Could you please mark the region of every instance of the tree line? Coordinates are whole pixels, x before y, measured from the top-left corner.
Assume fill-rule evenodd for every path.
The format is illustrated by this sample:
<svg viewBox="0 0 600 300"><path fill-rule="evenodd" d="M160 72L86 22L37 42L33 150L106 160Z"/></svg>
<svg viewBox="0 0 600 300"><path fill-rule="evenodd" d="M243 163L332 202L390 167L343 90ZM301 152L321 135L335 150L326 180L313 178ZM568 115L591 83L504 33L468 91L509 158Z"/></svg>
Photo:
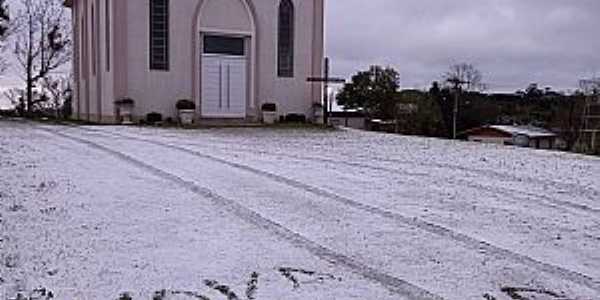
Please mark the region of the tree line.
<svg viewBox="0 0 600 300"><path fill-rule="evenodd" d="M405 134L447 138L453 138L466 130L486 125L532 125L553 130L559 134L570 151L574 148L581 134L583 114L587 99L586 94L581 90L568 94L555 91L550 88L541 88L536 84L532 84L514 93L488 93L481 72L471 64L464 63L451 66L443 75L441 81L434 81L428 90L401 89L399 72L390 67L372 66L367 70L359 72L352 77L349 83L345 84L336 97L338 104L347 110L362 110L369 119L378 119L391 121L396 125L386 130Z"/></svg>

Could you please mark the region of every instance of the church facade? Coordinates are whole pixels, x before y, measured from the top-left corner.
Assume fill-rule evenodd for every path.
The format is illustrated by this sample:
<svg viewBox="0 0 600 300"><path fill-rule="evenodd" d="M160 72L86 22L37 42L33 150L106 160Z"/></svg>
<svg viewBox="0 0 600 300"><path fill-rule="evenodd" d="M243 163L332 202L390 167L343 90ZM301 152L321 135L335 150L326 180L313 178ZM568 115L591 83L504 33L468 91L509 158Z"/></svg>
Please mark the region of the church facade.
<svg viewBox="0 0 600 300"><path fill-rule="evenodd" d="M320 85L307 82L306 78L321 76L323 68L324 46L324 0L67 0L65 4L72 9L74 52L73 68L75 84L73 106L74 116L81 120L103 123L115 123L119 117L118 100L133 99L132 113L135 119L143 119L147 113L158 112L166 118L177 118L176 101L183 99L195 102L197 119L234 119L246 121L260 120L260 108L263 103L276 103L279 116L294 113L311 117L313 103L321 102L322 89Z"/></svg>

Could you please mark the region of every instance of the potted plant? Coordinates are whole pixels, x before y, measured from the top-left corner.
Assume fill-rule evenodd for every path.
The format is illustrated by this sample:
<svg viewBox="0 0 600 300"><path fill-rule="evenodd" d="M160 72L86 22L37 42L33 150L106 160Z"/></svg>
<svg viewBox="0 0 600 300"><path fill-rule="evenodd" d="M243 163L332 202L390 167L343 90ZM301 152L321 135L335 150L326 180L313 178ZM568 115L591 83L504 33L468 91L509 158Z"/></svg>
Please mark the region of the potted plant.
<svg viewBox="0 0 600 300"><path fill-rule="evenodd" d="M196 109L196 105L193 101L185 99L184 99L177 101L176 106L176 107L178 111L178 116L180 124L184 126L188 126L194 124Z"/></svg>
<svg viewBox="0 0 600 300"><path fill-rule="evenodd" d="M155 112L151 112L146 115L146 123L153 126L162 125L163 119L163 118L162 114Z"/></svg>
<svg viewBox="0 0 600 300"><path fill-rule="evenodd" d="M126 125L133 124L133 110L135 103L134 99L128 98L124 98L115 101L115 105L117 110L117 118L120 123Z"/></svg>
<svg viewBox="0 0 600 300"><path fill-rule="evenodd" d="M312 104L313 114L313 122L316 124L323 124L324 122L324 114L323 105L320 103L316 102Z"/></svg>
<svg viewBox="0 0 600 300"><path fill-rule="evenodd" d="M273 124L276 122L277 116L277 105L274 103L264 103L261 107L261 108L263 123L268 124Z"/></svg>

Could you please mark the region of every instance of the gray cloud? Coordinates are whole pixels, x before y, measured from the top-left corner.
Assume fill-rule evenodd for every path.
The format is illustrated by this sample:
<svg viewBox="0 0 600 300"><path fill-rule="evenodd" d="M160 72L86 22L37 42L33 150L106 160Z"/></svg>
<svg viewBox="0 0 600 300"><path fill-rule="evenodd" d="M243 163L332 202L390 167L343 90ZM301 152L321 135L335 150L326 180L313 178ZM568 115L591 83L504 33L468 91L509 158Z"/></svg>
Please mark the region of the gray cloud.
<svg viewBox="0 0 600 300"><path fill-rule="evenodd" d="M390 65L401 71L403 86L423 88L439 78L451 63L464 62L474 63L485 75L485 82L489 84L492 90L511 91L524 87L531 82L538 82L544 86L552 86L559 89L575 88L580 77L589 77L600 71L600 0L462 0L456 1L434 0L332 0L327 2L327 53L332 58L333 70L338 75L347 76L372 64Z"/></svg>

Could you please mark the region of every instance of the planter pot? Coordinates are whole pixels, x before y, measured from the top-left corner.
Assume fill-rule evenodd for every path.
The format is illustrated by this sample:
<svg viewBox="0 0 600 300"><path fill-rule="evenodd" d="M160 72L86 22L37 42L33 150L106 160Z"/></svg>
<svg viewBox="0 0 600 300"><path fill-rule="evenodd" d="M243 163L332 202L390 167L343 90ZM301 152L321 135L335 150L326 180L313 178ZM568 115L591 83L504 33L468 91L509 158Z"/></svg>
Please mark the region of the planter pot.
<svg viewBox="0 0 600 300"><path fill-rule="evenodd" d="M313 122L316 124L323 124L324 122L323 113L323 109L321 108L317 109L315 109L313 113Z"/></svg>
<svg viewBox="0 0 600 300"><path fill-rule="evenodd" d="M315 115L314 118L314 123L317 124L324 124L324 119L322 114L320 115Z"/></svg>
<svg viewBox="0 0 600 300"><path fill-rule="evenodd" d="M263 119L263 123L266 124L275 124L275 123L277 119L277 112L263 111L262 113Z"/></svg>
<svg viewBox="0 0 600 300"><path fill-rule="evenodd" d="M179 117L179 121L181 125L186 126L193 125L195 121L195 110L186 109L184 110L179 110L178 113Z"/></svg>
<svg viewBox="0 0 600 300"><path fill-rule="evenodd" d="M133 117L132 119L133 111L133 106L129 105L121 105L119 108L119 115L121 120L121 124L125 125L129 125L133 124Z"/></svg>

